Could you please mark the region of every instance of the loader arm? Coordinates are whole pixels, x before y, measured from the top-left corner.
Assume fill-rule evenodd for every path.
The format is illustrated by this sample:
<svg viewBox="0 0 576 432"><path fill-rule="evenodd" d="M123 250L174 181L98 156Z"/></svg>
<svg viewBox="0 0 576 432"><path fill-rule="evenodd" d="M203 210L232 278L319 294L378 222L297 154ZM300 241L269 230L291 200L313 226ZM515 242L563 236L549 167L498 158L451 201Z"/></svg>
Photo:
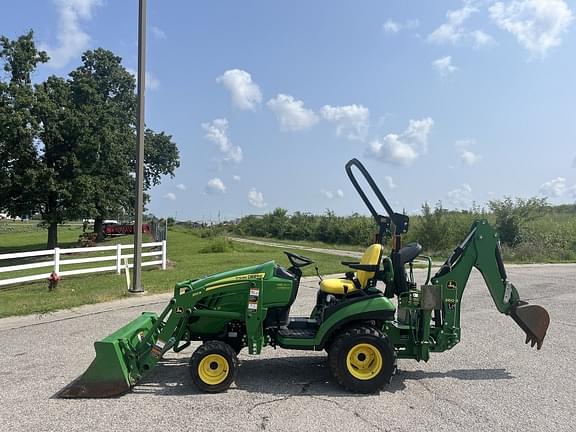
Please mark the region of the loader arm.
<svg viewBox="0 0 576 432"><path fill-rule="evenodd" d="M508 280L503 262L497 232L484 220L479 220L474 223L464 241L456 248L431 281L433 285L440 286L443 301L442 309L434 311L438 314L442 314L442 329L449 335L453 335L454 343L459 342L460 332L460 313L462 296L472 269L476 268L482 275L495 305L499 312L511 316L526 334L526 342L541 348L549 323L549 316L546 310L540 306L530 304L521 300L517 289Z"/></svg>

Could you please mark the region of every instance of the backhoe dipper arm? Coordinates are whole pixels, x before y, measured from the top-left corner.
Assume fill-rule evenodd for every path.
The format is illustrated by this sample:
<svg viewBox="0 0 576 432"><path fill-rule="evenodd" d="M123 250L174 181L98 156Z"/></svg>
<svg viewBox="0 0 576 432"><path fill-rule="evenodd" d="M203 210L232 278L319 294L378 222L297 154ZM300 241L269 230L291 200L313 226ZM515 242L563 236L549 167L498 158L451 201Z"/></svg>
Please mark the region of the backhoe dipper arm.
<svg viewBox="0 0 576 432"><path fill-rule="evenodd" d="M494 229L483 219L473 224L469 233L464 240L455 250L432 279L432 284L441 286L443 304L443 330L456 337L455 343L459 341L460 311L462 295L473 266L481 273L497 308L502 313L511 316L527 335L526 342L541 348L549 323L549 316L546 310L540 306L530 305L526 302L521 300L518 292L514 285L508 281L501 254L498 236Z"/></svg>

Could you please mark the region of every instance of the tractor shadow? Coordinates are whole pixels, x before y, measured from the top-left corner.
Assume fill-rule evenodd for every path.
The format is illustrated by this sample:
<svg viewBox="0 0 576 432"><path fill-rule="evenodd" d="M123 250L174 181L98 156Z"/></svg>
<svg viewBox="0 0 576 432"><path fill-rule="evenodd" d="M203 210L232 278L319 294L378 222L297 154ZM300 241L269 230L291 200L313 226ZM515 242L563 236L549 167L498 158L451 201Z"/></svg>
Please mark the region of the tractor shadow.
<svg viewBox="0 0 576 432"><path fill-rule="evenodd" d="M238 390L254 393L291 397L293 396L350 397L351 393L344 390L335 382L329 371L326 356L299 356L276 358L242 358L235 382L229 392ZM203 394L191 382L187 358L173 358L162 360L151 374L140 382L133 390L134 393L141 394L151 393L157 395L173 396ZM425 379L441 379L445 378L466 381L485 381L508 379L515 379L506 369L466 369L450 370L445 372L417 370L413 371L398 370L391 383L381 393L393 393L406 389L408 381L417 381ZM374 396L357 394L357 397Z"/></svg>
<svg viewBox="0 0 576 432"><path fill-rule="evenodd" d="M505 380L516 379L513 375L505 369L501 368L490 368L486 369L455 369L443 372L437 371L409 370L398 369L390 384L384 390L392 393L398 391L405 390L407 381L418 381L426 379L454 379L464 381L482 381Z"/></svg>

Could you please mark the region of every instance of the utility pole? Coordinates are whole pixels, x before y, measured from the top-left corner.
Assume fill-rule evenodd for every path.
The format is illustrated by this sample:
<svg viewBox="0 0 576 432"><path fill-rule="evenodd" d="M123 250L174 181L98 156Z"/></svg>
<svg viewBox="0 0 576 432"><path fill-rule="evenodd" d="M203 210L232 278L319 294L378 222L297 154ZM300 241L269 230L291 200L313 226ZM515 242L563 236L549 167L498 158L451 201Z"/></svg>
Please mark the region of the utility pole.
<svg viewBox="0 0 576 432"><path fill-rule="evenodd" d="M146 0L139 0L138 43L138 66L137 89L137 137L135 177L136 185L134 240L133 275L133 284L129 292L134 293L143 293L144 291L141 283L142 245L143 200L144 158L144 134L145 112L145 64L146 42Z"/></svg>

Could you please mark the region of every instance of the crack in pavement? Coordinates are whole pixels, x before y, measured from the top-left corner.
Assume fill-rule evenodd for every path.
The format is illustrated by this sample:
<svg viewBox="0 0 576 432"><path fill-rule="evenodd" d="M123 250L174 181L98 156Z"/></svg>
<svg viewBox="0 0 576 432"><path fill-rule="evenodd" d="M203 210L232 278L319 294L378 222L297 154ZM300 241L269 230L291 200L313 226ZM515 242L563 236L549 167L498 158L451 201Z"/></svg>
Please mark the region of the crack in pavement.
<svg viewBox="0 0 576 432"><path fill-rule="evenodd" d="M283 397L267 401L259 402L253 405L248 412L251 414L258 407L288 400L294 397L303 396L318 400L324 401L335 405L342 410L352 415L376 430L380 432L392 432L392 429L383 428L366 418L355 410L349 408L336 401L326 398L309 394L307 393L311 385L315 383L324 383L322 379L317 381L311 381L303 384L299 392L295 394L287 395ZM266 416L261 416L259 426L261 430L265 430L270 418Z"/></svg>
<svg viewBox="0 0 576 432"><path fill-rule="evenodd" d="M484 421L489 424L494 426L492 421L487 417L478 413L477 411L471 410L465 408L458 402L448 398L442 395L438 392L434 390L427 386L425 382L421 381L417 381L417 384L419 384L436 399L446 403L450 405L454 406L460 410L465 414L470 415ZM465 426L465 424L459 422L460 426ZM442 412L440 412L440 416L443 418ZM453 418L451 418L452 421L457 421Z"/></svg>
<svg viewBox="0 0 576 432"><path fill-rule="evenodd" d="M267 425L269 422L269 417L267 416L263 416L261 417L260 428L262 430L266 430L267 426Z"/></svg>
<svg viewBox="0 0 576 432"><path fill-rule="evenodd" d="M384 429L380 427L380 426L365 418L359 413L355 410L352 410L338 402L333 400L318 396L309 395L312 399L320 400L331 403L335 405L342 410L351 414L360 419L360 420L376 429L377 431L384 432L392 432L392 429Z"/></svg>
<svg viewBox="0 0 576 432"><path fill-rule="evenodd" d="M254 404L248 411L249 414L252 414L255 409L262 406L285 401L298 396L312 396L307 394L306 394L313 383L324 383L323 379L318 381L311 381L303 384L302 387L298 393L286 395L286 396L266 401L259 402ZM262 430L266 430L268 424L270 420L270 416L260 416L260 421L257 426Z"/></svg>

